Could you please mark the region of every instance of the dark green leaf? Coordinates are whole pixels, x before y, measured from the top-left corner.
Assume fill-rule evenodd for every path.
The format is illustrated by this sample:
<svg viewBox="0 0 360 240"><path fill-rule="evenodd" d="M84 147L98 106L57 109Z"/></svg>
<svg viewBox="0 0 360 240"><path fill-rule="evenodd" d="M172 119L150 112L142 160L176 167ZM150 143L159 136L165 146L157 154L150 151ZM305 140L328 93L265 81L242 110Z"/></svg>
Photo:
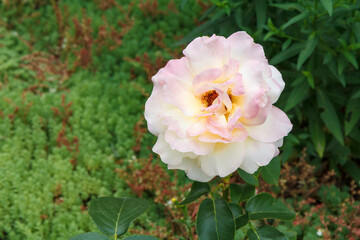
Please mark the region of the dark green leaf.
<svg viewBox="0 0 360 240"><path fill-rule="evenodd" d="M208 183L196 182L195 181L192 185L190 193L188 195L179 205L185 205L190 203L194 201L203 195L210 192L211 190L211 188Z"/></svg>
<svg viewBox="0 0 360 240"><path fill-rule="evenodd" d="M360 118L360 99L358 98L354 99L350 99L347 104L346 108L345 123L345 134L347 137L358 122Z"/></svg>
<svg viewBox="0 0 360 240"><path fill-rule="evenodd" d="M242 208L237 204L233 203L230 203L229 205L233 214L234 220L235 218L236 229L238 229L244 226L249 222L248 215L247 213L243 214L242 212Z"/></svg>
<svg viewBox="0 0 360 240"><path fill-rule="evenodd" d="M305 82L304 83L296 87L294 87L290 94L289 98L287 100L284 111L288 111L294 107L298 104L302 102L307 96L309 91L309 84Z"/></svg>
<svg viewBox="0 0 360 240"><path fill-rule="evenodd" d="M288 48L292 41L293 40L289 39L285 41L282 45L282 51L286 50Z"/></svg>
<svg viewBox="0 0 360 240"><path fill-rule="evenodd" d="M235 219L236 227L236 229L238 229L242 227L243 227L248 224L249 220L249 218L248 213L246 213L240 216Z"/></svg>
<svg viewBox="0 0 360 240"><path fill-rule="evenodd" d="M130 198L122 198L106 197L102 197L91 201L89 213L99 230L105 234L109 236L114 235L116 231L117 236L124 234L127 230L131 222L138 217L147 210L150 205L148 201L144 199Z"/></svg>
<svg viewBox="0 0 360 240"><path fill-rule="evenodd" d="M159 239L152 236L144 235L135 235L122 239L125 240L159 240Z"/></svg>
<svg viewBox="0 0 360 240"><path fill-rule="evenodd" d="M274 199L270 194L266 193L261 193L257 195L248 200L246 206L246 210L249 214L249 219L252 220L262 219L266 218L284 220L293 220L295 217L295 212L288 209L288 207L279 200Z"/></svg>
<svg viewBox="0 0 360 240"><path fill-rule="evenodd" d="M347 162L343 167L346 172L358 183L356 184L360 184L360 174L359 176L360 169L358 165L358 164L353 161L347 161Z"/></svg>
<svg viewBox="0 0 360 240"><path fill-rule="evenodd" d="M316 88L315 87L315 84L314 79L311 73L312 72L306 71L302 71L302 72L306 77L309 84L312 89Z"/></svg>
<svg viewBox="0 0 360 240"><path fill-rule="evenodd" d="M329 13L330 17L332 16L333 6L332 0L321 0L321 2L327 12Z"/></svg>
<svg viewBox="0 0 360 240"><path fill-rule="evenodd" d="M320 158L322 158L324 153L326 143L326 139L325 134L322 128L318 122L316 121L311 121L309 122L310 134L311 138L317 152Z"/></svg>
<svg viewBox="0 0 360 240"><path fill-rule="evenodd" d="M350 63L357 69L358 69L358 65L357 61L355 57L351 52L348 51L344 51L342 52L343 54Z"/></svg>
<svg viewBox="0 0 360 240"><path fill-rule="evenodd" d="M221 199L212 200L210 199L205 199L200 205L197 217L196 226L197 232L199 236L200 240L233 240L235 233L235 221L231 210L228 204L225 200Z"/></svg>
<svg viewBox="0 0 360 240"><path fill-rule="evenodd" d="M270 4L270 6L282 9L287 11L291 9L294 9L302 11L304 9L303 6L297 3L280 3L278 4Z"/></svg>
<svg viewBox="0 0 360 240"><path fill-rule="evenodd" d="M85 233L78 235L71 238L69 239L72 240L108 240L110 239L106 236L102 234L98 233Z"/></svg>
<svg viewBox="0 0 360 240"><path fill-rule="evenodd" d="M240 185L232 183L229 187L230 191L230 195L231 201L237 204L248 199L254 195L255 193L255 186L250 184L244 184Z"/></svg>
<svg viewBox="0 0 360 240"><path fill-rule="evenodd" d="M250 174L241 169L238 169L238 172L241 178L247 183L253 185L258 185L258 178L252 174Z"/></svg>
<svg viewBox="0 0 360 240"><path fill-rule="evenodd" d="M257 22L257 29L260 30L261 30L266 21L266 15L267 1L265 0L255 0L255 10Z"/></svg>
<svg viewBox="0 0 360 240"><path fill-rule="evenodd" d="M360 42L360 22L357 22L353 24L353 31L355 34L358 42Z"/></svg>
<svg viewBox="0 0 360 240"><path fill-rule="evenodd" d="M267 166L261 167L261 175L264 180L268 183L273 185L277 185L280 176L281 164L281 160L279 157L275 157L275 158L271 160L269 164Z"/></svg>
<svg viewBox="0 0 360 240"><path fill-rule="evenodd" d="M351 97L353 99L359 98L360 96L360 89L356 91Z"/></svg>
<svg viewBox="0 0 360 240"><path fill-rule="evenodd" d="M297 65L297 70L299 70L303 64L311 55L315 49L318 42L318 40L315 35L315 33L312 33L307 40L305 47L300 53L298 58Z"/></svg>
<svg viewBox="0 0 360 240"><path fill-rule="evenodd" d="M274 227L273 226L265 225L255 229L255 232L253 229L249 229L247 233L249 240L288 240L288 238L281 232Z"/></svg>
<svg viewBox="0 0 360 240"><path fill-rule="evenodd" d="M340 122L334 107L324 92L318 89L317 93L318 105L326 110L320 114L321 118L329 130L339 142L343 145L344 145L343 134L342 134Z"/></svg>
<svg viewBox="0 0 360 240"><path fill-rule="evenodd" d="M307 11L303 12L296 16L292 18L287 22L280 27L284 30L288 27L295 23L300 21L304 19L309 16L307 15L310 14Z"/></svg>
<svg viewBox="0 0 360 240"><path fill-rule="evenodd" d="M280 52L271 59L270 62L271 65L275 65L284 61L290 58L295 56L296 55L304 48L304 44L300 43L296 43L292 45L289 48L284 51L282 51Z"/></svg>

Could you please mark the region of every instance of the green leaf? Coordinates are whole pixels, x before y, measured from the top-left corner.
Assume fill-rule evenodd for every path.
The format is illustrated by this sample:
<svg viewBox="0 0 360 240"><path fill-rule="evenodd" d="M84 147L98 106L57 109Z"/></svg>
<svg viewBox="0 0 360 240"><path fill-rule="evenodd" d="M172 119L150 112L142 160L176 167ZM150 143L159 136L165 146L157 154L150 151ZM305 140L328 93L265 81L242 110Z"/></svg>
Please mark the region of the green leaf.
<svg viewBox="0 0 360 240"><path fill-rule="evenodd" d="M360 22L357 22L353 24L353 31L355 34L358 42L360 42Z"/></svg>
<svg viewBox="0 0 360 240"><path fill-rule="evenodd" d="M315 37L315 33L312 33L307 40L305 47L300 53L298 58L297 65L297 70L299 70L303 64L311 55L315 49L317 45L318 41L319 40Z"/></svg>
<svg viewBox="0 0 360 240"><path fill-rule="evenodd" d="M353 128L354 128L360 119L360 99L358 98L354 99L350 99L347 104L346 108L345 121L345 135L348 136Z"/></svg>
<svg viewBox="0 0 360 240"><path fill-rule="evenodd" d="M211 188L208 183L196 182L195 181L192 185L191 190L187 197L180 203L177 205L185 205L190 203L201 197L203 195L210 192L211 190Z"/></svg>
<svg viewBox="0 0 360 240"><path fill-rule="evenodd" d="M249 214L249 220L255 220L267 218L273 219L286 220L293 220L295 217L295 212L288 209L288 207L279 200L273 198L270 194L266 193L261 193L257 195L248 200L246 206L246 210Z"/></svg>
<svg viewBox="0 0 360 240"><path fill-rule="evenodd" d="M358 165L358 164L353 161L347 161L345 165L343 167L346 172L356 181L359 186L360 183L360 174L359 176L360 169Z"/></svg>
<svg viewBox="0 0 360 240"><path fill-rule="evenodd" d="M300 103L307 97L309 90L309 84L305 82L300 85L296 87L293 88L288 99L287 100L284 111L288 111Z"/></svg>
<svg viewBox="0 0 360 240"><path fill-rule="evenodd" d="M344 145L343 134L342 134L340 122L334 107L324 92L320 90L317 91L317 96L318 104L319 106L325 109L325 111L320 114L321 118L329 130L333 135L341 144L342 145Z"/></svg>
<svg viewBox="0 0 360 240"><path fill-rule="evenodd" d="M150 204L147 200L143 199L131 198L126 198L102 197L91 201L89 213L99 230L105 234L110 236L115 234L120 235L125 234L131 222L138 217L143 213L149 208Z"/></svg>
<svg viewBox="0 0 360 240"><path fill-rule="evenodd" d="M330 17L332 16L333 6L332 0L321 0L321 2L327 12L329 13Z"/></svg>
<svg viewBox="0 0 360 240"><path fill-rule="evenodd" d="M350 63L357 69L358 69L358 65L357 61L355 57L351 52L348 51L344 51L342 52L343 54Z"/></svg>
<svg viewBox="0 0 360 240"><path fill-rule="evenodd" d="M225 200L221 199L217 199L213 200L209 199L205 199L200 205L199 210L197 216L196 227L198 235L201 240L233 240L235 233L235 221L231 210L228 204Z"/></svg>
<svg viewBox="0 0 360 240"><path fill-rule="evenodd" d="M78 235L71 238L69 239L72 240L108 240L110 239L106 236L102 234L98 233L85 233Z"/></svg>
<svg viewBox="0 0 360 240"><path fill-rule="evenodd" d="M260 30L262 29L264 24L265 24L266 20L266 13L267 5L266 0L255 0L255 10L257 22L257 29Z"/></svg>
<svg viewBox="0 0 360 240"><path fill-rule="evenodd" d="M275 65L284 61L296 55L304 48L304 44L300 43L295 43L292 45L284 51L282 51L280 52L271 59L270 62L271 65Z"/></svg>
<svg viewBox="0 0 360 240"><path fill-rule="evenodd" d="M282 9L287 11L293 9L294 9L298 10L303 11L303 6L297 3L279 3L277 4L270 4L270 6Z"/></svg>
<svg viewBox="0 0 360 240"><path fill-rule="evenodd" d="M353 99L359 98L360 96L360 89L356 91L351 97Z"/></svg>
<svg viewBox="0 0 360 240"><path fill-rule="evenodd" d="M127 237L122 240L160 240L157 238L152 236L144 235L132 235L134 236Z"/></svg>
<svg viewBox="0 0 360 240"><path fill-rule="evenodd" d="M243 214L242 211L242 209L240 205L233 203L229 203L230 208L233 214L234 220L235 218L236 229L238 229L246 225L249 221L248 217L248 213Z"/></svg>
<svg viewBox="0 0 360 240"><path fill-rule="evenodd" d="M287 39L282 45L282 51L286 50L288 48L292 41L291 39Z"/></svg>
<svg viewBox="0 0 360 240"><path fill-rule="evenodd" d="M257 187L258 183L258 179L255 175L251 174L248 173L241 169L239 169L237 170L241 178L247 183L252 185L256 185Z"/></svg>
<svg viewBox="0 0 360 240"><path fill-rule="evenodd" d="M288 238L281 232L274 227L273 226L265 225L263 226L261 226L255 229L255 232L253 229L249 229L247 233L249 240L288 240Z"/></svg>
<svg viewBox="0 0 360 240"><path fill-rule="evenodd" d="M293 24L302 20L305 18L307 18L309 14L306 10L305 12L303 12L296 16L292 18L287 22L281 26L282 30L286 30L285 29Z"/></svg>
<svg viewBox="0 0 360 240"><path fill-rule="evenodd" d="M264 180L268 183L273 185L277 185L279 180L281 167L281 159L278 157L273 158L268 165L260 168L261 170L261 175Z"/></svg>
<svg viewBox="0 0 360 240"><path fill-rule="evenodd" d="M237 204L248 199L254 195L255 193L255 186L253 185L247 184L243 184L239 185L239 184L232 183L229 187L230 191L230 197L231 201Z"/></svg>
<svg viewBox="0 0 360 240"><path fill-rule="evenodd" d="M315 89L315 85L313 76L312 76L311 72L307 71L302 71L302 72L306 77L309 84L312 89Z"/></svg>
<svg viewBox="0 0 360 240"><path fill-rule="evenodd" d="M320 158L323 158L326 142L326 138L325 134L320 125L317 121L309 121L309 125L310 133L311 138L317 152Z"/></svg>

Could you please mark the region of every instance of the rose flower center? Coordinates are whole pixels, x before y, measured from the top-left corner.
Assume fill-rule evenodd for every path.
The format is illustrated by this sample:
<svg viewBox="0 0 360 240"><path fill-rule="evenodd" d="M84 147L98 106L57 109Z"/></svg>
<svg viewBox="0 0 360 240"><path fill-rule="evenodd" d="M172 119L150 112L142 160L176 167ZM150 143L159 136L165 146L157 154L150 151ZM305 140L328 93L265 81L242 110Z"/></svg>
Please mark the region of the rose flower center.
<svg viewBox="0 0 360 240"><path fill-rule="evenodd" d="M214 100L218 97L218 93L214 90L212 90L207 92L203 95L202 95L201 99L202 103L206 105L206 107L207 107L211 106Z"/></svg>

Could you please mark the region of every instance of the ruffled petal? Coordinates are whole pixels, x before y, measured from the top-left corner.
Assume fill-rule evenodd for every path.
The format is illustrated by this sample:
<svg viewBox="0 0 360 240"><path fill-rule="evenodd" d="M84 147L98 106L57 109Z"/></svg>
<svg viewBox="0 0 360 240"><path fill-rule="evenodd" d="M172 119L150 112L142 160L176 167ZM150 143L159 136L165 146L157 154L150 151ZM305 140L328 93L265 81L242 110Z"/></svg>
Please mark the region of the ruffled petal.
<svg viewBox="0 0 360 240"><path fill-rule="evenodd" d="M169 111L174 108L173 106L164 101L164 99L162 93L160 89L160 86L154 85L154 88L151 95L148 99L145 104L145 110L144 115L147 122L148 128L151 133L157 136L161 133L165 131L165 126L162 122L160 116L163 112L165 112Z"/></svg>
<svg viewBox="0 0 360 240"><path fill-rule="evenodd" d="M184 57L180 58L182 59L174 59L169 61L164 68L160 69L157 73L157 74L152 77L152 81L156 84L157 84L163 87L164 86L169 82L181 82L190 86L191 86L193 78L187 59Z"/></svg>
<svg viewBox="0 0 360 240"><path fill-rule="evenodd" d="M219 68L221 69L224 64L228 63L230 54L230 50L227 43L226 39L223 37L214 35L210 37L199 37L193 40L185 49L183 53L188 60L194 75L196 75L208 69L215 68Z"/></svg>
<svg viewBox="0 0 360 240"><path fill-rule="evenodd" d="M243 32L237 32L233 34L229 37L227 39L231 49L231 58L235 59L239 62L240 66L244 64L246 62L250 60L254 60L259 61L267 64L267 60L262 46L258 44L255 44L252 38L246 32L242 31Z"/></svg>
<svg viewBox="0 0 360 240"><path fill-rule="evenodd" d="M181 163L183 158L185 157L189 158L194 158L198 157L195 154L191 153L184 153L171 149L170 145L165 141L164 134L160 134L155 145L154 145L152 151L158 154L159 154L162 161L167 164L173 165L177 165Z"/></svg>
<svg viewBox="0 0 360 240"><path fill-rule="evenodd" d="M271 77L265 78L265 80L270 88L270 89L266 94L270 97L271 101L272 104L276 102L278 99L285 86L285 84L282 78L282 77L281 73L275 68L276 67L270 66L271 72Z"/></svg>
<svg viewBox="0 0 360 240"><path fill-rule="evenodd" d="M211 180L211 179L215 177L215 175L211 176L208 175L203 172L199 165L198 161L195 159L184 158L182 162L180 164L176 165L168 165L168 169L177 169L185 171L186 174L189 179L196 181L203 182L207 182Z"/></svg>
<svg viewBox="0 0 360 240"><path fill-rule="evenodd" d="M201 142L195 137L182 138L180 137L174 132L168 129L166 129L164 137L165 137L165 141L175 150L186 153L187 152L191 152L196 154L197 155L205 155L211 153L214 147L214 144Z"/></svg>
<svg viewBox="0 0 360 240"><path fill-rule="evenodd" d="M212 176L213 175L218 175L221 177L225 177L235 171L242 163L244 159L245 155L245 150L243 147L244 145L240 143L224 144L218 143L216 147L212 153L208 155L198 157L201 163L201 168L205 174Z"/></svg>
<svg viewBox="0 0 360 240"><path fill-rule="evenodd" d="M271 109L269 114L263 124L256 126L246 126L246 129L250 137L258 141L263 142L275 142L287 135L292 129L292 125L289 119L285 113L276 107L274 105Z"/></svg>
<svg viewBox="0 0 360 240"><path fill-rule="evenodd" d="M164 100L178 107L185 115L190 117L195 116L200 113L202 107L203 107L199 99L197 99L191 89L187 89L185 85L175 81L173 82L168 82L164 87L162 91L164 96ZM157 107L156 105L153 107Z"/></svg>
<svg viewBox="0 0 360 240"><path fill-rule="evenodd" d="M251 174L252 174L257 170L259 166L264 166L268 164L274 156L275 155L276 147L274 143L264 143L252 140L251 138L247 138L243 143L242 141L242 145L246 152L245 157L241 165L240 166L241 169Z"/></svg>

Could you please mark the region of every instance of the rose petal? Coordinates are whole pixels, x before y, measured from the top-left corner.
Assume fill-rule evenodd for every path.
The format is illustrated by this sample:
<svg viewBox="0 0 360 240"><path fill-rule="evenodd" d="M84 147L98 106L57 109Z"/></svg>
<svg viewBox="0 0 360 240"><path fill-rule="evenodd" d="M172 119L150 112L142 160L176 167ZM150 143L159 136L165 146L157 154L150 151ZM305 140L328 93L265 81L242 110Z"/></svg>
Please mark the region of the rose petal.
<svg viewBox="0 0 360 240"><path fill-rule="evenodd" d="M230 46L231 50L231 58L232 58L236 59L239 63L240 67L246 62L250 60L255 60L260 62L267 63L267 60L262 46L258 44L255 44L253 40L246 32L242 31L243 32L237 32L231 35L227 40Z"/></svg>
<svg viewBox="0 0 360 240"><path fill-rule="evenodd" d="M203 172L199 165L198 161L195 159L184 158L182 162L180 164L176 165L168 165L168 169L176 169L183 170L185 171L188 178L195 181L203 182L207 182L211 180L216 175L210 176L208 175Z"/></svg>
<svg viewBox="0 0 360 240"><path fill-rule="evenodd" d="M151 133L157 136L161 133L165 131L165 126L160 119L160 115L164 112L171 111L169 110L174 109L174 107L166 102L165 102L159 86L155 85L153 91L151 95L148 99L145 104L145 110L144 115L147 122L148 128Z"/></svg>
<svg viewBox="0 0 360 240"><path fill-rule="evenodd" d="M193 81L193 86L194 92L198 95L202 94L208 91L212 90L212 86L210 83L214 82L222 73L222 71L223 70L214 68L215 69L208 69L195 76L194 80Z"/></svg>
<svg viewBox="0 0 360 240"><path fill-rule="evenodd" d="M243 148L243 144L239 143L225 144L218 143L212 154L207 155L198 157L201 163L201 168L204 172L206 174L210 176L214 175L218 175L221 177L225 177L235 171L242 163L244 159L245 155L245 149Z"/></svg>
<svg viewBox="0 0 360 240"><path fill-rule="evenodd" d="M252 140L251 138L247 138L246 140L242 142L244 150L246 151L244 159L241 165L240 164L240 168L249 173L252 174L257 170L259 166L264 166L268 164L274 156L275 155L276 147L274 143L263 143L256 141Z"/></svg>
<svg viewBox="0 0 360 240"><path fill-rule="evenodd" d="M190 117L198 114L203 106L202 105L200 101L200 100L195 97L193 92L185 87L184 85L179 82L173 81L175 82L168 82L164 87L162 91L164 96L164 100L178 107L185 115Z"/></svg>
<svg viewBox="0 0 360 240"><path fill-rule="evenodd" d="M287 135L292 129L292 125L289 119L285 113L276 107L274 105L271 109L269 114L263 124L256 126L246 126L246 129L250 137L258 141L265 142L275 142Z"/></svg>
<svg viewBox="0 0 360 240"><path fill-rule="evenodd" d="M165 132L165 141L170 144L171 147L175 150L186 153L187 152L192 152L196 154L197 155L205 155L211 153L214 147L214 144L212 144L201 142L195 137L183 138L179 137L176 133L168 129Z"/></svg>
<svg viewBox="0 0 360 240"><path fill-rule="evenodd" d="M219 68L221 69L223 65L229 61L230 51L226 39L223 37L214 35L210 37L199 37L193 40L185 49L183 53L188 60L194 75L196 75L208 69L215 68Z"/></svg>
<svg viewBox="0 0 360 240"><path fill-rule="evenodd" d="M160 134L155 145L154 145L152 151L158 154L159 154L162 161L167 164L176 165L181 163L183 158L186 157L196 158L197 157L195 154L191 153L184 153L171 149L170 145L166 142L164 138L164 134Z"/></svg>
<svg viewBox="0 0 360 240"><path fill-rule="evenodd" d="M157 74L152 77L152 82L153 80L154 84L158 84L163 87L166 83L171 82L181 82L186 84L189 86L191 86L193 78L190 67L189 68L188 60L184 57L180 58L182 59L174 59L169 61L164 68L160 69L157 73Z"/></svg>
<svg viewBox="0 0 360 240"><path fill-rule="evenodd" d="M266 93L270 98L272 103L275 103L278 99L285 86L285 84L282 78L282 77L281 73L275 68L276 67L270 66L271 72L271 77L265 78L265 80L270 88L270 90Z"/></svg>

